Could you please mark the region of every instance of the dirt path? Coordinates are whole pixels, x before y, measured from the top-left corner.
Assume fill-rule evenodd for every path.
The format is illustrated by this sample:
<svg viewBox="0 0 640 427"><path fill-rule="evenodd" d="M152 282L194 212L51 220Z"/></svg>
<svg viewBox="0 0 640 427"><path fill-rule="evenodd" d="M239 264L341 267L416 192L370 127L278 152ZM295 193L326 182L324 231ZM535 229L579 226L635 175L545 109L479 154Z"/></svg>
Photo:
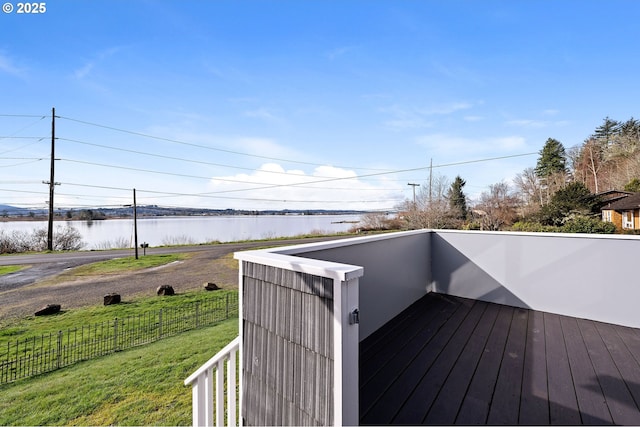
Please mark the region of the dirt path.
<svg viewBox="0 0 640 427"><path fill-rule="evenodd" d="M231 252L223 253L219 250L195 252L186 260L161 267L142 271L125 274L95 276L48 285L37 282L30 285L0 293L0 320L15 317L32 315L36 310L48 304L61 304L63 309L102 304L104 295L108 293L119 293L125 301L134 297L155 295L157 287L164 284L173 286L177 293L202 288L205 282L213 282L223 289L237 288L238 274L237 261L233 260Z"/></svg>

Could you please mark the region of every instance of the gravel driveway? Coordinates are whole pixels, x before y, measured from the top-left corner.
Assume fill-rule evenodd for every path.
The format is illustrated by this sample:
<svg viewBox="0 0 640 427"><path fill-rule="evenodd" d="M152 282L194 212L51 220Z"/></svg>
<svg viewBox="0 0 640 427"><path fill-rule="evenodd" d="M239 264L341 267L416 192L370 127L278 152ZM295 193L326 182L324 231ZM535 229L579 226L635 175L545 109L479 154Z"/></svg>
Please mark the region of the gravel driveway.
<svg viewBox="0 0 640 427"><path fill-rule="evenodd" d="M223 289L237 288L238 275L237 262L227 255L234 250L221 251L219 247L214 250L193 253L188 259L147 270L124 274L94 276L45 286L40 282L19 286L6 286L0 293L0 320L10 317L31 315L38 309L48 304L61 304L63 310L73 308L102 304L104 295L108 293L119 293L124 301L134 297L155 295L158 286L163 284L172 285L177 293L202 288L205 282L213 282ZM46 269L45 264L32 267Z"/></svg>
<svg viewBox="0 0 640 427"><path fill-rule="evenodd" d="M0 276L0 321L8 318L32 315L38 309L48 304L60 304L63 310L85 306L98 305L102 304L104 295L108 293L119 293L124 301L134 297L155 295L158 286L165 284L173 286L177 293L202 288L205 282L212 282L224 289L238 288L238 263L230 257L233 252L261 247L308 243L345 238L350 236L330 237L222 244L208 246L188 247L180 249L152 248L156 253L181 252L190 252L189 258L183 261L156 268L125 274L94 276L51 284L49 280L41 281L48 276L76 266L96 261L100 254L52 254L51 262L43 262L40 255L33 256L39 258L36 264L35 258L13 256L0 258L0 265L20 264L26 262L35 262L31 267L16 274Z"/></svg>

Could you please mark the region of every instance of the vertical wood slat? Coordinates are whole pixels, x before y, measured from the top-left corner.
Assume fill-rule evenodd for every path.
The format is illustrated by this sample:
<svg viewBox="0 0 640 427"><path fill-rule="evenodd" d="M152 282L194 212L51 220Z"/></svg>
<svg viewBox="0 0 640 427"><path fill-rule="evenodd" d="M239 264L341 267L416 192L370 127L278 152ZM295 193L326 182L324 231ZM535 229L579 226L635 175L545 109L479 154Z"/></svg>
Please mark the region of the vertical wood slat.
<svg viewBox="0 0 640 427"><path fill-rule="evenodd" d="M248 262L244 262L242 272L244 306L243 313L245 355L242 367L244 404L242 409L245 422L250 425L295 424L331 424L334 420L327 418L327 402L316 403L333 396L333 377L320 372L320 368L333 364L332 360L333 340L332 310L333 280L326 278ZM317 390L324 391L319 397ZM330 389L326 395L324 389Z"/></svg>

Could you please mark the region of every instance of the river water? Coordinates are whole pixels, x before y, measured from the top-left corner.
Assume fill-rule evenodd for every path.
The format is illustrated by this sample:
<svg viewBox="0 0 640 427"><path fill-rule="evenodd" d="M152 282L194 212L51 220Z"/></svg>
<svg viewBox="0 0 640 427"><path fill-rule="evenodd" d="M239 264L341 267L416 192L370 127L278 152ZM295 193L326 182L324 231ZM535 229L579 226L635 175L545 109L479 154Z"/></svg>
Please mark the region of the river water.
<svg viewBox="0 0 640 427"><path fill-rule="evenodd" d="M139 218L137 222L139 244L145 242L152 246L179 244L196 244L216 241L225 242L283 237L291 237L303 234L316 233L328 234L349 231L360 218L356 215L257 215L253 216L158 217L148 218ZM54 227L74 226L80 233L86 250L125 247L132 247L134 239L134 219L110 219L97 221L55 221ZM0 223L0 229L10 233L14 230L30 232L36 229L47 228L47 221L12 221Z"/></svg>

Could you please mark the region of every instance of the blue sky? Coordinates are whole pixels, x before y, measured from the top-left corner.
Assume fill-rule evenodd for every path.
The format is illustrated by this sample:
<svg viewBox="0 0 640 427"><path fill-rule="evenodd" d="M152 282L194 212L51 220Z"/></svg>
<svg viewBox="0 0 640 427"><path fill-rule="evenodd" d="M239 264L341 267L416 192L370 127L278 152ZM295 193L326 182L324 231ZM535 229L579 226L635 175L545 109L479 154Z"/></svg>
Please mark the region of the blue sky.
<svg viewBox="0 0 640 427"><path fill-rule="evenodd" d="M51 108L56 107L56 208L131 204L131 189L137 188L139 204L219 208L280 209L390 209L413 195L409 183L427 184L431 158L434 175L466 179L465 192L473 201L494 182L509 181L525 168L535 166L537 155L547 138L557 138L567 148L582 143L607 116L620 121L639 116L640 85L637 79L640 2L630 1L267 1L157 0L56 0L47 2L44 14L0 13L0 203L29 207L46 207L51 133Z"/></svg>

